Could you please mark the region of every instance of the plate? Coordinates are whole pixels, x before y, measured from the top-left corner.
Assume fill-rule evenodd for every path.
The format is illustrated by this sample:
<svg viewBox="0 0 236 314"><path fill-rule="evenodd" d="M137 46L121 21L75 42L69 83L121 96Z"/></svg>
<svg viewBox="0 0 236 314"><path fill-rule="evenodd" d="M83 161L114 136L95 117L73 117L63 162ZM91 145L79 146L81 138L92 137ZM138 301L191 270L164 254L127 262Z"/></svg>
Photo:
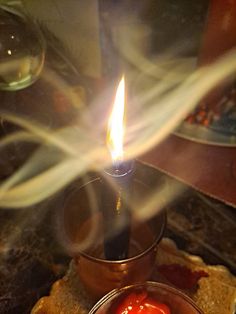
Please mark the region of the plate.
<svg viewBox="0 0 236 314"><path fill-rule="evenodd" d="M187 122L183 122L174 133L176 135L181 138L183 138L195 142L203 144L218 146L227 147L236 147L236 134L232 134L225 131L226 132L220 131L216 131L210 128L199 125L190 124Z"/></svg>

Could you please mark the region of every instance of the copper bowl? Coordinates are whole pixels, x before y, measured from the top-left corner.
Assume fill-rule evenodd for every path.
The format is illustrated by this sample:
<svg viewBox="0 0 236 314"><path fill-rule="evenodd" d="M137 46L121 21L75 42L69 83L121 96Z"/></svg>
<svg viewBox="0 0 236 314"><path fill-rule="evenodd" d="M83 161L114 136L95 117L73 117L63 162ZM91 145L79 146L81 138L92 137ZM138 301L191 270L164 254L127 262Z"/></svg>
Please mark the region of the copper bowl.
<svg viewBox="0 0 236 314"><path fill-rule="evenodd" d="M109 293L105 296L90 310L89 314L105 314L116 313L117 308L124 301L126 297L133 293L137 294L144 293L150 298L156 302L160 303L164 303L169 309L171 313L176 314L204 314L197 306L194 301L184 294L178 290L174 288L167 285L155 282L146 282L139 284L133 285L114 290Z"/></svg>
<svg viewBox="0 0 236 314"><path fill-rule="evenodd" d="M158 214L144 222L139 222L133 219L131 223L131 231L129 257L123 260L112 261L105 259L103 248L103 239L102 216L99 210L99 199L101 184L99 179L97 178L82 186L74 189L68 196L65 202L63 219L64 225L63 240L67 239L66 245L74 259L77 271L82 283L92 300L97 300L113 289L122 287L126 285L147 281L151 277L155 264L157 245L163 236L166 223L166 215L164 211ZM148 191L149 187L136 179L134 182L135 197L143 197L144 192Z"/></svg>

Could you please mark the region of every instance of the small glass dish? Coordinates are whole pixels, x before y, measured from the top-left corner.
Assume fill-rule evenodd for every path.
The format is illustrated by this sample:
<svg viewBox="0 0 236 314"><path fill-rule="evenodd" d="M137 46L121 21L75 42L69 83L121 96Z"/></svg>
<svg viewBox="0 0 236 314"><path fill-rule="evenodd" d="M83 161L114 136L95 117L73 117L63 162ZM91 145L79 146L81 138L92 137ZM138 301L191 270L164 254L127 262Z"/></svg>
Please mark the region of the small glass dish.
<svg viewBox="0 0 236 314"><path fill-rule="evenodd" d="M180 291L174 288L164 284L155 282L144 282L146 283L137 284L125 287L118 289L112 291L106 295L96 303L94 307L90 310L89 314L120 314L125 313L129 314L129 309L125 311L121 310L121 305L126 303L125 302L130 295L133 299L135 295L145 295L147 296L146 300L151 300L155 303L160 303L165 305L171 311L167 312L163 311L163 313L178 314L204 314L197 306L194 301ZM143 309L137 312L145 314L145 305ZM135 310L130 309L130 313L135 313ZM149 312L147 309L147 313L151 313L153 312ZM152 313L158 313L155 311Z"/></svg>

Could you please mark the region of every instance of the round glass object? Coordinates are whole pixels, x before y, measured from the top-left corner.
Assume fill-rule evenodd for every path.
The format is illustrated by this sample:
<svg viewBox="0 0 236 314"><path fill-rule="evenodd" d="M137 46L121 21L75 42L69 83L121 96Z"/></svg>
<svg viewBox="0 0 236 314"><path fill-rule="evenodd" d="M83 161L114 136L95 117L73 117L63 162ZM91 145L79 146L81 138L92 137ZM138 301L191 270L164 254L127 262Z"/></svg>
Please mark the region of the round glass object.
<svg viewBox="0 0 236 314"><path fill-rule="evenodd" d="M32 84L39 76L43 67L45 54L45 43L42 35L37 25L21 12L11 8L0 7L0 30L1 28L0 37L0 90L8 90L12 91L24 88Z"/></svg>

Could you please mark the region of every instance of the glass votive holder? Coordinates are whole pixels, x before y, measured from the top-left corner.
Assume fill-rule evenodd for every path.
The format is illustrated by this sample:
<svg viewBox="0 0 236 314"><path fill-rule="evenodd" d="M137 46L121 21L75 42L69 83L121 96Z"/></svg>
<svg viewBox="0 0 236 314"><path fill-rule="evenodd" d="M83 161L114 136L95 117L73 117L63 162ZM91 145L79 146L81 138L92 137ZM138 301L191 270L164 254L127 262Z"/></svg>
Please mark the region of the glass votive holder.
<svg viewBox="0 0 236 314"><path fill-rule="evenodd" d="M178 290L165 284L154 282L146 282L139 284L133 285L114 290L109 293L100 300L95 305L90 311L89 314L106 314L141 313L145 314L146 313L181 314L204 314L196 305L193 300ZM162 309L158 311L155 307Z"/></svg>
<svg viewBox="0 0 236 314"><path fill-rule="evenodd" d="M107 260L104 255L103 217L99 208L95 208L91 209L92 205L99 204L100 190L102 185L100 179L95 179L70 193L65 201L63 221L64 226L60 230L62 239L74 258L75 264L80 280L92 301L96 301L110 291L114 289L139 282L144 282L150 278L153 272L155 266L157 246L163 235L166 223L166 215L164 211L157 214L144 222L139 222L131 218L131 227L128 258L121 260ZM148 187L138 180L134 180L134 198L143 197L144 193L148 191Z"/></svg>

